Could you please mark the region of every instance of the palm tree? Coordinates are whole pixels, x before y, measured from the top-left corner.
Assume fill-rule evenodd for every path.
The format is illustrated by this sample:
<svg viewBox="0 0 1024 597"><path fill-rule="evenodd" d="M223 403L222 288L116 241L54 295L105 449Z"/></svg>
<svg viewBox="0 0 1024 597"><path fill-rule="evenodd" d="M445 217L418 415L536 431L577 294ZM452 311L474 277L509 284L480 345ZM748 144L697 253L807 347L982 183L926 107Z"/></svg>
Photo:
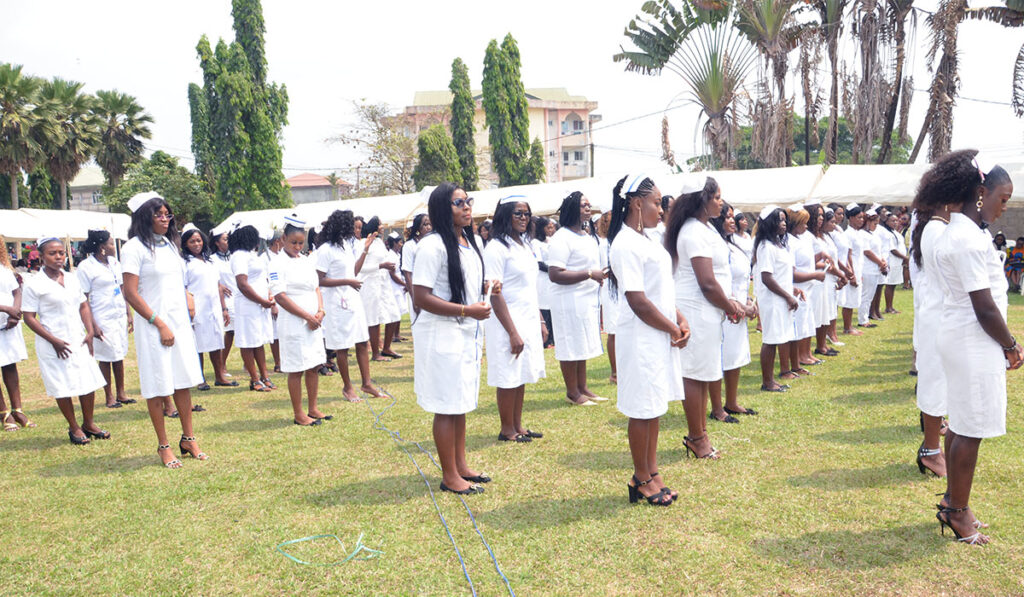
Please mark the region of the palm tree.
<svg viewBox="0 0 1024 597"><path fill-rule="evenodd" d="M844 13L849 0L811 0L811 5L817 13L819 18L817 26L828 53L831 71L831 85L829 99L829 124L826 139L826 164L835 164L837 153L839 90L838 82L840 74L838 64L838 41L842 32Z"/></svg>
<svg viewBox="0 0 1024 597"><path fill-rule="evenodd" d="M796 0L740 0L737 5L736 27L746 36L763 57L766 72L770 71L778 98L773 104L769 87L766 81L759 85L764 91L762 99L758 100L753 124L755 140L762 140L754 146L755 154L770 166L789 166L792 145L791 126L791 106L786 97L785 82L788 71L788 55L799 43L804 26L797 22Z"/></svg>
<svg viewBox="0 0 1024 597"><path fill-rule="evenodd" d="M93 111L101 121L101 142L95 156L95 160L104 173L111 188L117 187L130 165L141 162L142 158L143 144L142 140L151 138L149 124L154 121L149 114L145 113L134 97L117 91L97 91L97 102Z"/></svg>
<svg viewBox="0 0 1024 597"><path fill-rule="evenodd" d="M1016 28L1024 26L1024 0L1003 0L1005 7L989 7L966 10L966 16L973 19L994 22L1003 26ZM1017 116L1024 117L1024 45L1022 45L1015 61L1012 84L1012 97L1011 104Z"/></svg>
<svg viewBox="0 0 1024 597"><path fill-rule="evenodd" d="M82 165L90 159L100 145L100 120L93 112L96 100L92 96L81 93L82 84L55 78L51 81L44 81L40 91L41 101L50 105L62 136L50 140L44 147L47 169L60 185L60 206L68 210L67 185L78 173Z"/></svg>
<svg viewBox="0 0 1024 597"><path fill-rule="evenodd" d="M959 23L963 20L967 6L966 0L942 0L937 11L927 18L931 41L927 57L930 64L934 64L935 56L940 56L929 91L929 105L922 128L909 159L910 163L915 163L927 132L929 139L929 161L934 161L949 152L951 143L953 124L952 112L959 89L958 54L957 48Z"/></svg>
<svg viewBox="0 0 1024 597"><path fill-rule="evenodd" d="M890 157L892 133L894 129L900 100L903 89L908 86L903 74L906 55L907 20L913 13L913 0L888 0L888 27L892 31L894 48L896 53L894 63L895 69L892 92L886 112L884 124L881 135L881 146L876 160L878 164L886 163ZM909 95L903 95L903 104L909 104L910 99Z"/></svg>
<svg viewBox="0 0 1024 597"><path fill-rule="evenodd" d="M31 171L36 163L42 156L40 140L47 132L56 133L51 120L44 114L45 108L39 105L38 94L41 84L41 80L22 74L22 65L0 64L0 172L8 176L10 180L10 191L13 210L19 208L18 183L24 171Z"/></svg>
<svg viewBox="0 0 1024 597"><path fill-rule="evenodd" d="M623 50L612 57L615 62L626 61L626 71L658 76L666 68L684 80L691 101L699 105L707 120L703 129L704 142L710 147L714 167L727 168L733 164L732 141L735 118L735 103L740 88L757 57L755 49L732 25L733 16L730 3L712 4L682 3L678 9L668 0L652 0L644 3L641 14L629 22L624 34L638 49L633 51Z"/></svg>

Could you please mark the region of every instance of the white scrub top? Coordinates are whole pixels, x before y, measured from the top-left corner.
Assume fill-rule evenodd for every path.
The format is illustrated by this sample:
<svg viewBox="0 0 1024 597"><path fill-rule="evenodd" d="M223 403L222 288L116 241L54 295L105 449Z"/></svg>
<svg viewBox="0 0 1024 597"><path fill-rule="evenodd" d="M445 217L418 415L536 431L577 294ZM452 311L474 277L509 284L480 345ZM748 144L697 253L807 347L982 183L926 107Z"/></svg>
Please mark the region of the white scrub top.
<svg viewBox="0 0 1024 597"><path fill-rule="evenodd" d="M231 270L230 259L230 254L226 255L216 253L210 257L217 266L220 275L219 284L226 287L232 292L230 296L225 297L225 306L227 307L229 315L229 323L223 327L225 332L234 331L235 307L235 297L238 293L237 282Z"/></svg>

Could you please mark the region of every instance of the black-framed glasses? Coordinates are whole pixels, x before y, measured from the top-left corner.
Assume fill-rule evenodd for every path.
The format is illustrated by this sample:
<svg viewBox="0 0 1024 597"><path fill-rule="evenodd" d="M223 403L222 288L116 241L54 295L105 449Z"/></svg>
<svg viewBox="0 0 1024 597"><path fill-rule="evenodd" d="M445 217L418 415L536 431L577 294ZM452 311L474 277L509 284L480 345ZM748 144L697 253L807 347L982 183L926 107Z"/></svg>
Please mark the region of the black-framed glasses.
<svg viewBox="0 0 1024 597"><path fill-rule="evenodd" d="M471 197L468 198L462 198L456 199L451 201L452 205L460 209L467 206L472 206L475 200Z"/></svg>
<svg viewBox="0 0 1024 597"><path fill-rule="evenodd" d="M512 216L516 218L530 218L533 214L529 211L520 210L516 210L512 212Z"/></svg>

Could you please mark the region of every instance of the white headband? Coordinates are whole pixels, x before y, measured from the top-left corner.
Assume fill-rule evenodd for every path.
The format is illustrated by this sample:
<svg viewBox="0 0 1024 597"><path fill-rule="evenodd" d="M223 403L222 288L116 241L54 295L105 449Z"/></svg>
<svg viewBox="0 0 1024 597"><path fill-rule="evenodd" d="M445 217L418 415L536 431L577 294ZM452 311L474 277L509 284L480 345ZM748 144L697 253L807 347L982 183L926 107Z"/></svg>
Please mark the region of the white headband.
<svg viewBox="0 0 1024 597"><path fill-rule="evenodd" d="M388 238L395 239L400 239L401 235L397 232L396 231L392 231L388 236Z"/></svg>
<svg viewBox="0 0 1024 597"><path fill-rule="evenodd" d="M788 207L789 210L794 212L799 211L804 209L804 204L800 202L798 202L793 204Z"/></svg>
<svg viewBox="0 0 1024 597"><path fill-rule="evenodd" d="M765 207L761 210L758 217L762 220L766 219L769 216L776 210L780 209L778 205L772 204Z"/></svg>
<svg viewBox="0 0 1024 597"><path fill-rule="evenodd" d="M527 196L520 194L514 194L501 198L498 205L503 205L511 203L517 203L519 202L528 203Z"/></svg>
<svg viewBox="0 0 1024 597"><path fill-rule="evenodd" d="M878 215L876 209L872 207L867 210L863 212L868 216L876 216Z"/></svg>
<svg viewBox="0 0 1024 597"><path fill-rule="evenodd" d="M631 176L627 174L625 181L619 193L620 198L625 199L627 194L635 192L639 186L648 176L643 173Z"/></svg>
<svg viewBox="0 0 1024 597"><path fill-rule="evenodd" d="M703 191L707 183L707 179L706 175L703 179L689 178L685 180L680 191L680 195L690 194Z"/></svg>
<svg viewBox="0 0 1024 597"><path fill-rule="evenodd" d="M41 250L43 246L47 243L54 241L60 241L62 242L60 238L55 236L42 236L37 239L36 244L36 249Z"/></svg>
<svg viewBox="0 0 1024 597"><path fill-rule="evenodd" d="M130 211L134 213L146 203L151 200L157 198L162 198L162 196L154 191L145 192L139 193L133 196L128 200L127 205Z"/></svg>
<svg viewBox="0 0 1024 597"><path fill-rule="evenodd" d="M597 213L591 216L591 222L596 222L601 218L602 214L601 213Z"/></svg>

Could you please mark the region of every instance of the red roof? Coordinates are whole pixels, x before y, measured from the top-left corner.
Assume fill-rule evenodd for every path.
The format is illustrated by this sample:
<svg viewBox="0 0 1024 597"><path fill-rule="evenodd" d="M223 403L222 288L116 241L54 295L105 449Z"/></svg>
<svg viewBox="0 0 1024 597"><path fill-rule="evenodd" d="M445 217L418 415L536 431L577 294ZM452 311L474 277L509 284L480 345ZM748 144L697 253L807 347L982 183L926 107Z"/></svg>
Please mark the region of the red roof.
<svg viewBox="0 0 1024 597"><path fill-rule="evenodd" d="M330 187L332 183L325 177L311 173L302 173L286 180L287 184L292 188L309 187ZM338 179L338 184L341 185L352 186L342 179Z"/></svg>

